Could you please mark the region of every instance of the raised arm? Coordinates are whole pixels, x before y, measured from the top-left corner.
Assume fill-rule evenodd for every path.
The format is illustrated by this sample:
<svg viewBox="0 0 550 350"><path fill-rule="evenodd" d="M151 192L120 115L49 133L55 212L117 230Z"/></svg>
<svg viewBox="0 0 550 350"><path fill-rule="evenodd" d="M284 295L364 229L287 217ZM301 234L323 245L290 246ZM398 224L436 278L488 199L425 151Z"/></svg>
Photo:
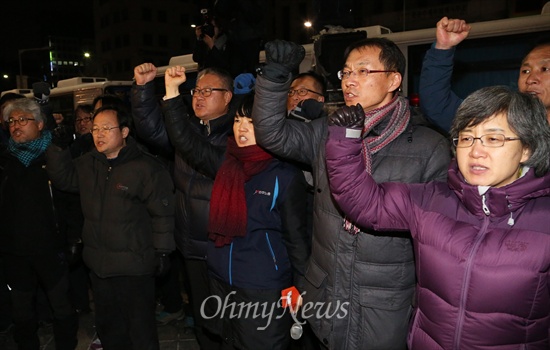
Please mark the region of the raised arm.
<svg viewBox="0 0 550 350"><path fill-rule="evenodd" d="M162 104L162 109L165 116L165 123L169 138L179 155L190 165L197 171L210 178L214 179L217 172L223 161L226 147L217 146L213 145L201 135L197 131L192 118L195 118L188 113L187 107L179 93L178 86L186 81L185 68L177 66L168 68L165 73L166 95L166 99Z"/></svg>
<svg viewBox="0 0 550 350"><path fill-rule="evenodd" d="M252 115L256 137L258 144L281 157L308 164L312 163L319 144L326 129L326 120L322 119L315 120L310 123L287 119L286 102L291 81L291 72L298 67L305 54L302 46L290 42L280 41L266 43L266 63L256 81L254 105Z"/></svg>
<svg viewBox="0 0 550 350"><path fill-rule="evenodd" d="M467 37L471 28L464 20L456 19L450 19L444 17L437 23L436 30L436 41L432 47L428 50L424 58L420 78L419 86L420 106L426 117L445 131L449 131L455 114L458 107L462 101L451 89L451 80L453 71L455 47Z"/></svg>
<svg viewBox="0 0 550 350"><path fill-rule="evenodd" d="M164 123L161 109L159 104L155 95L154 85L153 81L156 75L157 69L152 63L144 63L135 67L134 72L135 83L132 87L131 94L131 109L137 135L147 143L159 149L166 154L171 154L173 151Z"/></svg>

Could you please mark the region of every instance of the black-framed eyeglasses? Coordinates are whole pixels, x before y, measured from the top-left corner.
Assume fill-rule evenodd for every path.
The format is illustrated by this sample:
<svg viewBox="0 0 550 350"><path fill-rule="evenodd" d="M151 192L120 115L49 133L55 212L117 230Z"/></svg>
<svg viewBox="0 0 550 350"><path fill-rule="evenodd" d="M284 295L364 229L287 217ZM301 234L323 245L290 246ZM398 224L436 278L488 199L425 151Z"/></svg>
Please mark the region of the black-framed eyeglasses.
<svg viewBox="0 0 550 350"><path fill-rule="evenodd" d="M292 97L293 96L297 93L300 96L304 96L308 94L308 92L313 93L318 95L323 96L323 94L306 88L302 88L298 89L290 89L288 92L288 96Z"/></svg>
<svg viewBox="0 0 550 350"><path fill-rule="evenodd" d="M486 147L496 148L504 146L505 142L510 141L515 141L521 139L518 137L507 137L502 134L487 134L479 137L475 137L471 135L461 135L457 138L452 139L454 146L458 148L465 148L470 147L474 144L475 140L480 140L481 144Z"/></svg>
<svg viewBox="0 0 550 350"><path fill-rule="evenodd" d="M393 70L371 70L364 68L359 68L361 69L351 70L341 70L337 72L337 78L341 80L345 80L349 78L352 74L356 74L359 77L367 77L369 74L374 73L394 73L397 71Z"/></svg>
<svg viewBox="0 0 550 350"><path fill-rule="evenodd" d="M228 91L228 89L220 88L206 88L200 89L196 88L190 90L192 96L196 96L200 95L204 97L209 97L212 93L214 91Z"/></svg>
<svg viewBox="0 0 550 350"><path fill-rule="evenodd" d="M120 126L116 126L112 127L105 126L99 127L96 126L91 129L91 132L93 135L97 135L100 131L103 135L103 133L108 133L111 131L109 130L120 128Z"/></svg>
<svg viewBox="0 0 550 350"><path fill-rule="evenodd" d="M35 119L36 118L23 117L20 117L16 118L8 118L7 123L11 126L12 126L17 122L20 126L24 126L28 124L28 121L34 121Z"/></svg>
<svg viewBox="0 0 550 350"><path fill-rule="evenodd" d="M75 123L86 123L91 121L92 119L92 117L85 117L81 118L75 119Z"/></svg>

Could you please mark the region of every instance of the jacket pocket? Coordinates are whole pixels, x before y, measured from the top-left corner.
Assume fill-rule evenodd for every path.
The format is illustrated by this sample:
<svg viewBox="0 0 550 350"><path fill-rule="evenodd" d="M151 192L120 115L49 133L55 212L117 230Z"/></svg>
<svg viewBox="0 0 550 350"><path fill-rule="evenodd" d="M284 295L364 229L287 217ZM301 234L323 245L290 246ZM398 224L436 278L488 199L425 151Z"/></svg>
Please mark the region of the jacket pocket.
<svg viewBox="0 0 550 350"><path fill-rule="evenodd" d="M394 290L381 288L382 289L377 289L362 287L360 290L360 295L359 302L361 306L377 309L393 311L412 306L412 300L414 292L414 287L409 288L409 290L398 289Z"/></svg>
<svg viewBox="0 0 550 350"><path fill-rule="evenodd" d="M358 333L357 344L369 344L365 347L379 349L403 349L406 345L409 326L409 322L412 310L412 296L414 288L405 289L379 288L366 287L364 286L359 288L359 303L357 313L359 322L355 321L354 326Z"/></svg>
<svg viewBox="0 0 550 350"><path fill-rule="evenodd" d="M326 278L328 274L320 267L316 264L314 260L311 260L311 263L310 263L306 272L305 276L309 283L311 283L314 287L319 288L322 284Z"/></svg>

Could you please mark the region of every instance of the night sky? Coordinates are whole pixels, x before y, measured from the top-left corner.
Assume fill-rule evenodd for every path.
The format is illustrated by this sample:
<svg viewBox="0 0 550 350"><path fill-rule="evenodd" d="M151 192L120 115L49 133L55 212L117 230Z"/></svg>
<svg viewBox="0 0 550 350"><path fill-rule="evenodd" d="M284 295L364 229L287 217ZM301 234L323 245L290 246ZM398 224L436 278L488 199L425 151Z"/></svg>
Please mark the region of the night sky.
<svg viewBox="0 0 550 350"><path fill-rule="evenodd" d="M18 74L18 49L36 48L47 46L47 35L75 37L93 37L93 1L89 0L78 1L70 0L55 0L53 1L5 1L2 6L2 18L0 22L1 42L0 59L0 73Z"/></svg>

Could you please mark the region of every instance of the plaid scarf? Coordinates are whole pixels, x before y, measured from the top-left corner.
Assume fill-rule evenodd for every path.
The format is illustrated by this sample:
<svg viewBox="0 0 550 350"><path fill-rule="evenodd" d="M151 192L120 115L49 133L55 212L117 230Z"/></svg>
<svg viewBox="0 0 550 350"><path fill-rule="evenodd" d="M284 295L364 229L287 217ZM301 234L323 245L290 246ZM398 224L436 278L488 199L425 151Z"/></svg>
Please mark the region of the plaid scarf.
<svg viewBox="0 0 550 350"><path fill-rule="evenodd" d="M365 164L366 171L370 174L372 171L372 155L378 152L404 132L410 120L410 111L407 100L401 96L395 95L393 99L386 105L376 109L369 111L365 113L365 123L361 134L367 136L363 138L362 147L362 154ZM359 228L350 222L346 216L343 227L349 232L353 234L359 233ZM374 127L383 120L390 119L384 129L378 135L370 134Z"/></svg>
<svg viewBox="0 0 550 350"><path fill-rule="evenodd" d="M228 137L226 158L217 173L213 186L210 203L209 222L208 230L210 239L214 241L217 248L231 243L234 237L242 237L246 236L247 218L247 209L244 186L250 178L264 170L272 160L272 156L257 145L238 147L233 136Z"/></svg>
<svg viewBox="0 0 550 350"><path fill-rule="evenodd" d="M22 143L18 143L14 141L10 137L8 144L8 149L10 153L14 156L26 167L27 167L37 158L44 153L47 148L50 144L52 139L52 133L48 130L43 130L40 137L34 140L28 142Z"/></svg>

